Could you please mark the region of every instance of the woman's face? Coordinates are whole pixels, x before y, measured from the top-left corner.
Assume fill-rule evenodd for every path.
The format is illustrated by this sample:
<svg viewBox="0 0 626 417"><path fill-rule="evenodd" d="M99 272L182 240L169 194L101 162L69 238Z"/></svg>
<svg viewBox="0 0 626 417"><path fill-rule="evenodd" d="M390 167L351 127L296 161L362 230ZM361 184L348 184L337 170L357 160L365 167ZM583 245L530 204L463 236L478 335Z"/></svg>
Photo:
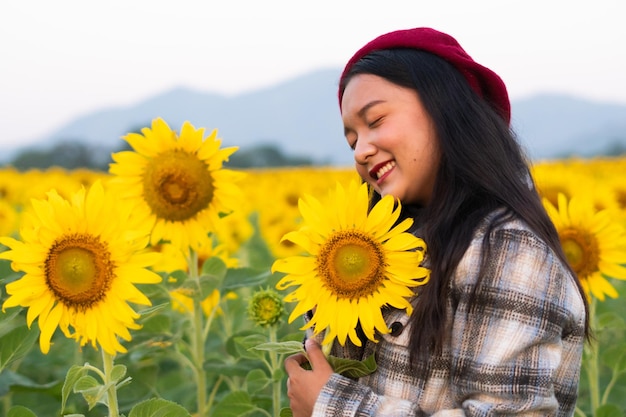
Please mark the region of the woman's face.
<svg viewBox="0 0 626 417"><path fill-rule="evenodd" d="M431 197L440 157L439 149L433 123L414 90L399 86L381 77L369 74L360 74L351 78L346 87L342 99L342 116L347 142L354 151L357 172L366 181L382 196L390 194L400 199L403 204L412 204L427 205Z"/></svg>

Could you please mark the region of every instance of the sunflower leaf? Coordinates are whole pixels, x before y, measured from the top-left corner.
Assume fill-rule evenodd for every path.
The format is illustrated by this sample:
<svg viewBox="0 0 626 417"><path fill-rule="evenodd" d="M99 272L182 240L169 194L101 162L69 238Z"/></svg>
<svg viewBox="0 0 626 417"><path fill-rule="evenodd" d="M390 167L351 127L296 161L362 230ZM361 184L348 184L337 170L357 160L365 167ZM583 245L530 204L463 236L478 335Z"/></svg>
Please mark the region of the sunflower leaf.
<svg viewBox="0 0 626 417"><path fill-rule="evenodd" d="M283 408L280 410L280 414L279 417L293 417L293 413L291 409L289 408Z"/></svg>
<svg viewBox="0 0 626 417"><path fill-rule="evenodd" d="M202 275L208 275L216 278L221 281L226 274L227 268L224 262L219 256L214 256L209 258L203 263L202 268Z"/></svg>
<svg viewBox="0 0 626 417"><path fill-rule="evenodd" d="M261 343L257 345L250 348L249 349L261 350L266 351L273 351L279 354L293 354L297 353L304 352L303 345L301 341L285 341L283 342L271 342Z"/></svg>
<svg viewBox="0 0 626 417"><path fill-rule="evenodd" d="M11 363L25 356L30 350L36 341L40 331L33 329L29 329L25 324L10 331L0 339L3 341L0 344L0 372Z"/></svg>
<svg viewBox="0 0 626 417"><path fill-rule="evenodd" d="M153 398L136 404L131 410L128 416L129 417L190 417L190 413L177 403L163 399Z"/></svg>
<svg viewBox="0 0 626 417"><path fill-rule="evenodd" d="M618 406L614 404L608 403L609 404L604 404L599 407L595 411L594 416L599 417L622 417L623 415L622 409Z"/></svg>
<svg viewBox="0 0 626 417"><path fill-rule="evenodd" d="M229 269L223 283L223 291L229 291L241 288L249 288L258 286L266 283L270 274L268 270L259 270L245 267L243 268L233 268Z"/></svg>
<svg viewBox="0 0 626 417"><path fill-rule="evenodd" d="M62 399L61 412L65 411L65 406L70 393L72 392L74 386L78 380L87 374L87 370L84 366L74 365L68 371L66 375L64 383L62 389Z"/></svg>
<svg viewBox="0 0 626 417"><path fill-rule="evenodd" d="M378 368L373 354L362 361L342 358L338 358L331 355L328 358L329 363L335 372L349 378L359 378L371 374Z"/></svg>
<svg viewBox="0 0 626 417"><path fill-rule="evenodd" d="M87 402L89 410L91 410L98 403L106 404L107 397L105 396L107 387L99 383L95 378L90 375L84 375L75 382L73 389L75 393L80 393Z"/></svg>
<svg viewBox="0 0 626 417"><path fill-rule="evenodd" d="M31 410L23 406L14 406L10 408L7 414L7 417L37 417L35 413Z"/></svg>
<svg viewBox="0 0 626 417"><path fill-rule="evenodd" d="M227 417L241 417L249 414L259 409L252 401L248 393L244 391L233 391L225 396L215 407L212 411L212 415Z"/></svg>

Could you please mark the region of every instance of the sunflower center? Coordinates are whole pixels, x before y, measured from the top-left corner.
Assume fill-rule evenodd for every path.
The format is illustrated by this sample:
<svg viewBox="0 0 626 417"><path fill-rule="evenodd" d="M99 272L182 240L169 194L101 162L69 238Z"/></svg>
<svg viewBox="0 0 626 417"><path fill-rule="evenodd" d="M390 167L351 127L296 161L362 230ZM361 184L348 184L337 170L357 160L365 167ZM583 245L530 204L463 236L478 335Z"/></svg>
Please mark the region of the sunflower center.
<svg viewBox="0 0 626 417"><path fill-rule="evenodd" d="M78 233L64 236L52 244L45 262L45 273L47 285L58 300L68 306L83 310L87 309L104 298L110 288L112 280L115 276L113 272L114 267L107 246L96 237L91 235Z"/></svg>
<svg viewBox="0 0 626 417"><path fill-rule="evenodd" d="M378 289L384 278L385 262L383 249L380 244L367 235L359 231L351 230L334 233L323 245L317 257L318 269L325 284L337 297L355 299L372 294Z"/></svg>
<svg viewBox="0 0 626 417"><path fill-rule="evenodd" d="M180 150L175 150L162 153L153 158L146 168L143 176L144 199L158 218L171 221L183 221L191 218L201 211L207 208L213 199L214 191L213 179L206 163L190 153Z"/></svg>
<svg viewBox="0 0 626 417"><path fill-rule="evenodd" d="M597 241L594 236L581 230L571 228L561 232L560 237L561 243L568 261L579 279L585 279L590 275L598 270L599 256L599 250Z"/></svg>

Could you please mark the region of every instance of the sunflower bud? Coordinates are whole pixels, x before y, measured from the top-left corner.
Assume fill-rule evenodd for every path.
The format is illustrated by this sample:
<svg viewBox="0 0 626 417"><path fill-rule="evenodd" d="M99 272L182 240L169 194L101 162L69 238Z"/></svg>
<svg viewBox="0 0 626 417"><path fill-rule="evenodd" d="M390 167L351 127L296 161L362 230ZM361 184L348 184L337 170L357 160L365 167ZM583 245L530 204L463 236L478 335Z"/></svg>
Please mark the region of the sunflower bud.
<svg viewBox="0 0 626 417"><path fill-rule="evenodd" d="M249 318L258 325L263 327L267 327L279 324L285 310L283 301L280 295L275 291L271 289L267 289L263 290L260 290L253 294L247 309Z"/></svg>

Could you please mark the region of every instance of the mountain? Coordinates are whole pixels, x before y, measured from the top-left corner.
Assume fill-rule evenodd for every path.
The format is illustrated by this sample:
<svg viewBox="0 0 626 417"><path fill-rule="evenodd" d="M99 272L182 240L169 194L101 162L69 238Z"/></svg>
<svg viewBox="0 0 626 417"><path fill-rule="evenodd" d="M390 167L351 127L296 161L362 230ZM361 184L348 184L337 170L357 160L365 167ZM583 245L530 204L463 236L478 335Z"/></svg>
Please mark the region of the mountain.
<svg viewBox="0 0 626 417"><path fill-rule="evenodd" d="M521 142L533 159L548 159L574 155L585 157L604 154L608 152L621 150L626 153L626 104L618 104L595 102L565 95L541 94L522 100L512 101L512 124Z"/></svg>
<svg viewBox="0 0 626 417"><path fill-rule="evenodd" d="M337 83L340 69L323 69L300 76L271 87L231 97L181 88L177 88L149 98L134 106L104 109L79 118L36 142L49 146L65 141L75 141L109 149L119 149L123 144L121 137L127 133L150 125L154 118L161 117L174 129L178 129L187 119L196 127L205 127L208 133L216 127L223 146L239 146L242 151L260 145L276 145L287 154L311 157L317 164L348 165L353 162L351 153L345 142L337 101ZM531 159L545 159L572 155L589 156L605 153L610 149L626 150L626 104L599 103L563 95L543 94L512 102L512 125Z"/></svg>

